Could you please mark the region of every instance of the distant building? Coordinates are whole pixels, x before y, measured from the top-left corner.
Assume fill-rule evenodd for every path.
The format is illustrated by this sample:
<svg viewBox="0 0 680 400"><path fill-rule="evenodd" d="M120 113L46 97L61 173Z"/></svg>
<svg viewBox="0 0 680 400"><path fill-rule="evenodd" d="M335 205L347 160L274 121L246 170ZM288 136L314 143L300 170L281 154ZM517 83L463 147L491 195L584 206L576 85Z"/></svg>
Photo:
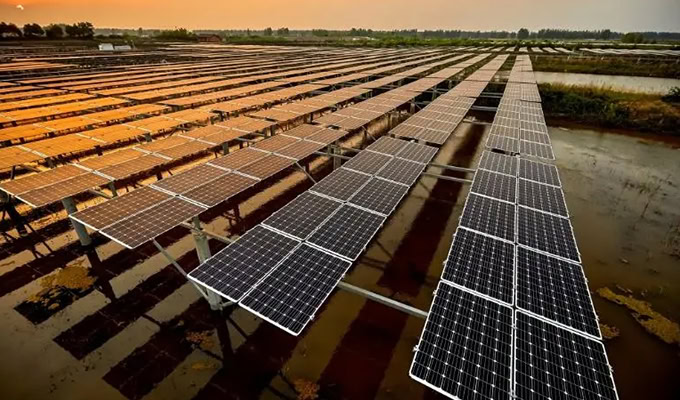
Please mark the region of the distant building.
<svg viewBox="0 0 680 400"><path fill-rule="evenodd" d="M201 42L221 42L222 40L220 36L216 34L199 34L198 37L198 41Z"/></svg>
<svg viewBox="0 0 680 400"><path fill-rule="evenodd" d="M98 45L100 51L114 51L114 47L113 44L109 43L102 43Z"/></svg>

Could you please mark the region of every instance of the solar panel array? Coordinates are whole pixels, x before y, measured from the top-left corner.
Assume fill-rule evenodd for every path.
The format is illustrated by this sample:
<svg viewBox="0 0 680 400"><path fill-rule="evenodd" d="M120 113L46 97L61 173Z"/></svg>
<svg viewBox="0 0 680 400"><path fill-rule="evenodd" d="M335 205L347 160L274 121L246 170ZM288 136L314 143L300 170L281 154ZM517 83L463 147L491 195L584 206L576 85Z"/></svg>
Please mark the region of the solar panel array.
<svg viewBox="0 0 680 400"><path fill-rule="evenodd" d="M517 154L550 160L555 159L545 120L531 63L528 56L518 56L511 73L491 128L490 134L486 142L487 148L501 151L508 154Z"/></svg>
<svg viewBox="0 0 680 400"><path fill-rule="evenodd" d="M412 378L449 397L457 399L618 399L612 373L601 338L598 322L579 255L556 166L513 155L484 150L443 269L442 275L409 372ZM529 61L522 58L518 63L526 65Z"/></svg>
<svg viewBox="0 0 680 400"><path fill-rule="evenodd" d="M404 181L402 163L418 166L410 170L418 176L435 155L436 148L387 137L382 137L315 185L190 273L189 278L228 299L239 303L245 308L294 335L298 335L310 321L351 265L360 255L414 183L412 177ZM257 248L265 248L277 256L260 261L250 259ZM309 125L297 130L304 140L313 139L318 133ZM263 234L271 239L266 243L261 243Z"/></svg>
<svg viewBox="0 0 680 400"><path fill-rule="evenodd" d="M435 99L420 111L390 131L389 134L399 137L409 138L440 145L444 143L464 118L484 88L500 68L507 56L497 56L451 90ZM485 57L470 59L461 69L479 61Z"/></svg>

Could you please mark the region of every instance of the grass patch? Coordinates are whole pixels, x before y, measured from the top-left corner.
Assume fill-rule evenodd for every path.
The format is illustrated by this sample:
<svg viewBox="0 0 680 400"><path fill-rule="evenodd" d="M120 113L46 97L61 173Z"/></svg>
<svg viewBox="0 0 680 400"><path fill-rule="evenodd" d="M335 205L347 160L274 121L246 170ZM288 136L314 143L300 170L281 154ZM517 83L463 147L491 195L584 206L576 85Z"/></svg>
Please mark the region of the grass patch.
<svg viewBox="0 0 680 400"><path fill-rule="evenodd" d="M556 84L540 84L539 88L542 99L543 109L547 117L565 119L575 122L609 128L642 130L644 131L680 137L680 104L663 101L662 96L620 92L606 89Z"/></svg>
<svg viewBox="0 0 680 400"><path fill-rule="evenodd" d="M637 58L611 57L601 58L551 57L544 57L538 56L532 58L534 71L555 72L584 73L597 74L654 77L673 78L680 79L680 64L674 61L666 61L660 60L652 63L648 62L641 63L637 62Z"/></svg>

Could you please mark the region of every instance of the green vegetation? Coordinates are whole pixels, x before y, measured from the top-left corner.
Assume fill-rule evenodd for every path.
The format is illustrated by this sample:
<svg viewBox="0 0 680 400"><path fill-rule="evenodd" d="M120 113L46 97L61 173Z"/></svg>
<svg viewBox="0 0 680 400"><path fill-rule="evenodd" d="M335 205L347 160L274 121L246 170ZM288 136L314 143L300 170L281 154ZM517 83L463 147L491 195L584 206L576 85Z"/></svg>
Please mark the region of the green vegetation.
<svg viewBox="0 0 680 400"><path fill-rule="evenodd" d="M583 73L617 75L659 77L680 79L680 65L673 60L663 61L656 61L653 63L638 62L637 58L622 58L618 57L596 58L575 58L540 56L532 57L534 71Z"/></svg>
<svg viewBox="0 0 680 400"><path fill-rule="evenodd" d="M196 41L198 37L194 33L184 28L181 28L173 30L162 31L154 37L160 40L181 41Z"/></svg>
<svg viewBox="0 0 680 400"><path fill-rule="evenodd" d="M629 129L663 134L680 137L680 105L666 102L659 96L618 92L610 90L584 87L576 87L563 85L541 84L539 86L544 112L548 118L565 120L581 124L595 125L608 128Z"/></svg>

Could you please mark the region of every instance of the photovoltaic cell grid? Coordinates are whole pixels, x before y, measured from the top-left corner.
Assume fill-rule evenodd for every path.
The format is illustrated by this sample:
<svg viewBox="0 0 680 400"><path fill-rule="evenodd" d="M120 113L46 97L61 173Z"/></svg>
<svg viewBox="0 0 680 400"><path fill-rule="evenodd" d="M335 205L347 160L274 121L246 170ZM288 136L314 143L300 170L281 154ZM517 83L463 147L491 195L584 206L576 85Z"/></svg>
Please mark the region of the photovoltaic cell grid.
<svg viewBox="0 0 680 400"><path fill-rule="evenodd" d="M519 158L489 151L483 151L478 168L479 168L494 172L501 173L511 176L517 176Z"/></svg>
<svg viewBox="0 0 680 400"><path fill-rule="evenodd" d="M580 263L580 255L577 248L572 228L568 219L525 208L526 207L517 207L517 220L518 224L517 235L517 240L518 244L522 245L560 257Z"/></svg>
<svg viewBox="0 0 680 400"><path fill-rule="evenodd" d="M383 167L393 158L387 155L368 151L362 151L345 163L343 167L352 170L365 173L371 175L375 174L383 168Z"/></svg>
<svg viewBox="0 0 680 400"><path fill-rule="evenodd" d="M516 316L515 359L515 395L520 399L536 400L551 399L591 399L614 400L618 399L609 363L602 343L585 337L517 311Z"/></svg>
<svg viewBox="0 0 680 400"><path fill-rule="evenodd" d="M175 197L158 204L143 211L106 227L100 231L104 235L112 239L128 248L133 249L146 242L177 226L183 221L195 216L206 210L204 208Z"/></svg>
<svg viewBox="0 0 680 400"><path fill-rule="evenodd" d="M510 399L511 395L513 316L511 308L482 298L454 287L444 281L440 281L415 353L409 374L412 378L441 393L453 398L470 400L479 399Z"/></svg>
<svg viewBox="0 0 680 400"><path fill-rule="evenodd" d="M312 319L318 310L351 265L349 261L338 258L307 245L303 243L244 297L240 305L292 334L297 336Z"/></svg>
<svg viewBox="0 0 680 400"><path fill-rule="evenodd" d="M410 187L378 178L371 178L366 185L353 195L349 201L353 204L360 207L377 212L385 216L389 216L409 190Z"/></svg>
<svg viewBox="0 0 680 400"><path fill-rule="evenodd" d="M515 238L515 205L509 203L480 196L471 193L467 199L460 222L460 226L479 232L514 242Z"/></svg>
<svg viewBox="0 0 680 400"><path fill-rule="evenodd" d="M595 314L584 274L580 265L562 260L521 247L517 247L517 307L537 315L560 323L571 328L599 338L598 320Z"/></svg>
<svg viewBox="0 0 680 400"><path fill-rule="evenodd" d="M530 208L541 211L546 212L565 217L569 217L563 193L561 188L543 184L523 179L518 179L518 204Z"/></svg>
<svg viewBox="0 0 680 400"><path fill-rule="evenodd" d="M380 215L366 211L350 205L346 204L342 206L314 232L308 240L309 243L324 249L353 261L360 255L375 234L382 225L386 218Z"/></svg>
<svg viewBox="0 0 680 400"><path fill-rule="evenodd" d="M343 204L341 202L309 192L305 192L265 220L262 224L292 236L300 240L305 240L316 229L334 212Z"/></svg>
<svg viewBox="0 0 680 400"><path fill-rule="evenodd" d="M525 179L554 186L560 187L561 185L557 168L553 165L524 159L520 159L519 170L519 177Z"/></svg>
<svg viewBox="0 0 680 400"><path fill-rule="evenodd" d="M330 174L310 189L312 191L324 195L329 196L342 201L346 201L364 185L371 177L368 175L352 171L341 167Z"/></svg>
<svg viewBox="0 0 680 400"><path fill-rule="evenodd" d="M471 290L494 298L512 306L514 288L513 284L515 261L515 248L514 244L499 240L464 229L458 229L454 237L444 268L441 279L458 285Z"/></svg>
<svg viewBox="0 0 680 400"><path fill-rule="evenodd" d="M116 222L142 211L147 208L157 204L170 198L169 194L148 187L144 187L125 194L118 196L107 201L70 215L70 217L96 230L102 229Z"/></svg>
<svg viewBox="0 0 680 400"><path fill-rule="evenodd" d="M409 186L413 185L419 177L422 172L425 168L425 164L410 161L398 158L394 158L387 163L377 174L376 176L389 180Z"/></svg>
<svg viewBox="0 0 680 400"><path fill-rule="evenodd" d="M495 173L480 169L476 172L471 189L471 192L497 199L509 202L514 204L516 199L516 190L517 182L516 178L503 174Z"/></svg>
<svg viewBox="0 0 680 400"><path fill-rule="evenodd" d="M230 300L237 302L241 300L251 288L283 260L291 252L299 245L298 241L270 230L262 226L257 226L247 232L237 240L220 251L198 267L189 273L188 277L194 281L216 292Z"/></svg>

